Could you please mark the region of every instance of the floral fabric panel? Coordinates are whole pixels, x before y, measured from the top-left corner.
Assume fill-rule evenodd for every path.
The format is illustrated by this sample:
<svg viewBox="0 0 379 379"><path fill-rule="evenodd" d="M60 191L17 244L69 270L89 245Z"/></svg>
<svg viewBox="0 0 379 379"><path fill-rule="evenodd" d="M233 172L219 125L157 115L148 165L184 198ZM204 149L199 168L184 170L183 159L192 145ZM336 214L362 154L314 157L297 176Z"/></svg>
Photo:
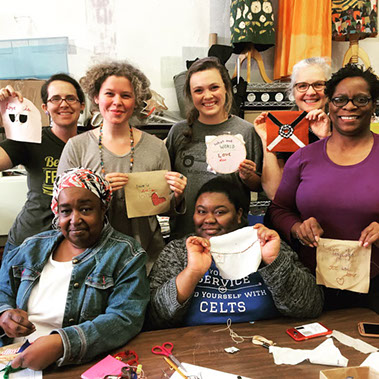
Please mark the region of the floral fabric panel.
<svg viewBox="0 0 379 379"><path fill-rule="evenodd" d="M367 37L373 37L377 35L377 0L332 0L332 39L342 41L348 40L352 37L359 37L359 39L363 39Z"/></svg>
<svg viewBox="0 0 379 379"><path fill-rule="evenodd" d="M231 31L231 42L238 49L239 45L246 43L253 43L258 51L262 51L267 49L275 44L275 37L274 18L272 4L270 0L233 0L231 3L230 27Z"/></svg>

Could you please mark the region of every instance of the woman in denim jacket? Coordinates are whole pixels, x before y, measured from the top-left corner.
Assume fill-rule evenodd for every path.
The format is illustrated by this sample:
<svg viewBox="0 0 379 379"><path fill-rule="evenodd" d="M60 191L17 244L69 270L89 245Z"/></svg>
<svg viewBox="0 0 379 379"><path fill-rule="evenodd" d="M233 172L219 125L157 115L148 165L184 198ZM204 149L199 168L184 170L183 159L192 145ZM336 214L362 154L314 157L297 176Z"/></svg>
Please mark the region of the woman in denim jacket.
<svg viewBox="0 0 379 379"><path fill-rule="evenodd" d="M125 344L141 330L149 297L149 292L145 266L146 254L135 240L114 230L106 220L105 213L111 197L110 184L88 169L71 169L56 179L51 210L56 214L56 224L59 230L44 232L28 239L19 247L9 253L2 265L0 273L0 323L3 345L11 342L10 337L19 341L26 336L33 343L13 360L12 367L26 367L36 370L42 369L55 362L59 365L81 363L90 360L99 354L109 351Z"/></svg>

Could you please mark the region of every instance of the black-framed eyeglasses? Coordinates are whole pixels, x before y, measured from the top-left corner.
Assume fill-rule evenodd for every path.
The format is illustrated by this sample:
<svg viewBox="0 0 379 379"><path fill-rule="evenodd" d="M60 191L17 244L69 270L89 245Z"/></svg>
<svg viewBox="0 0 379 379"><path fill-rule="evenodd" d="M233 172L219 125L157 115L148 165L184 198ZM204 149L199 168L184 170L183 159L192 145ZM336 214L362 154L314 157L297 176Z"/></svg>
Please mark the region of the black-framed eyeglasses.
<svg viewBox="0 0 379 379"><path fill-rule="evenodd" d="M346 96L335 97L331 99L331 102L337 107L342 107L346 105L351 101L355 106L360 107L366 106L372 99L373 98L366 96L361 95L350 98Z"/></svg>
<svg viewBox="0 0 379 379"><path fill-rule="evenodd" d="M64 98L63 98L60 96L52 96L49 100L48 98L48 102L50 102L55 105L59 105L64 101L66 101L67 104L74 104L77 102L79 102L79 99L72 95L69 95Z"/></svg>
<svg viewBox="0 0 379 379"><path fill-rule="evenodd" d="M326 81L318 81L313 83L302 82L296 83L294 86L295 89L300 92L306 92L309 88L310 86L317 92L323 91L325 88Z"/></svg>

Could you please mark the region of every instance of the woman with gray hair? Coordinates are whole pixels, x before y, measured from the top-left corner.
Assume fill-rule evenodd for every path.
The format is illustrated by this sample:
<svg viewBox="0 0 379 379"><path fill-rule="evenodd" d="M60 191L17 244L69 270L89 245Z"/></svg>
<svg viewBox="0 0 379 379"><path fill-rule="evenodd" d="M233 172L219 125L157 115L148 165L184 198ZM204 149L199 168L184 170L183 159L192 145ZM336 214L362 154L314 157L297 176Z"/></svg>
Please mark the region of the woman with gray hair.
<svg viewBox="0 0 379 379"><path fill-rule="evenodd" d="M311 143L330 135L330 121L328 116L325 112L325 107L327 102L327 98L324 93L325 85L331 74L331 68L326 58L320 57L311 57L303 60L294 65L290 84L288 90L288 94L294 98L297 110L309 112L306 118L310 121L309 136L309 142ZM265 172L269 178L266 181L265 192L270 199L273 199L280 183L282 176L284 164L291 155L291 153L276 153L267 151L266 130L266 122L267 112L263 112L254 120L254 126L262 141L264 152L264 168Z"/></svg>
<svg viewBox="0 0 379 379"><path fill-rule="evenodd" d="M62 154L58 170L58 174L70 167L82 166L90 168L105 177L111 184L114 195L108 214L111 225L117 230L133 237L139 241L148 254L148 270L163 247L164 243L159 224L155 216L129 218L126 211L123 187L128 183L128 174L134 172L144 172L171 169L168 153L163 141L132 126L129 119L133 116L140 116L140 112L151 95L149 87L150 83L146 76L138 69L126 62L113 61L109 63L96 64L88 70L82 82L83 87L92 101L98 107L104 121L99 128L83 134L73 139L66 146ZM179 173L169 171L166 175L166 179L173 193L171 205L171 209L177 209L182 205L183 193L186 183L186 178Z"/></svg>

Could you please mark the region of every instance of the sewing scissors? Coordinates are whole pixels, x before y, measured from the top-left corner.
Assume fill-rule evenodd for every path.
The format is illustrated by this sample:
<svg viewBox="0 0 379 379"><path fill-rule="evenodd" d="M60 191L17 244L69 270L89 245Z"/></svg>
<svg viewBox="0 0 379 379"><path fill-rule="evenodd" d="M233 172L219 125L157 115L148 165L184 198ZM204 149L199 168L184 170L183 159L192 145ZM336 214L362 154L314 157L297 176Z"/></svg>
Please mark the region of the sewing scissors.
<svg viewBox="0 0 379 379"><path fill-rule="evenodd" d="M161 345L157 345L152 348L152 353L159 355L163 355L167 357L179 367L185 374L186 370L177 358L176 359L172 353L173 348L173 344L170 342L166 342Z"/></svg>

